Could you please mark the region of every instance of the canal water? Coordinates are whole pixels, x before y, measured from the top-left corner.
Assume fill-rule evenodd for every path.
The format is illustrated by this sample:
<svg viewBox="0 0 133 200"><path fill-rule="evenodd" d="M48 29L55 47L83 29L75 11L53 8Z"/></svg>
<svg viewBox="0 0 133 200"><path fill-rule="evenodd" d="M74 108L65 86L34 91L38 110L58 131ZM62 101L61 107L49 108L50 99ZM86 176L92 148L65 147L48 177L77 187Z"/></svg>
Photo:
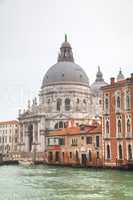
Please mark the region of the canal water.
<svg viewBox="0 0 133 200"><path fill-rule="evenodd" d="M0 200L133 200L133 172L122 171L108 170L83 169L71 168L59 167L37 166L28 167L24 166L0 166Z"/></svg>

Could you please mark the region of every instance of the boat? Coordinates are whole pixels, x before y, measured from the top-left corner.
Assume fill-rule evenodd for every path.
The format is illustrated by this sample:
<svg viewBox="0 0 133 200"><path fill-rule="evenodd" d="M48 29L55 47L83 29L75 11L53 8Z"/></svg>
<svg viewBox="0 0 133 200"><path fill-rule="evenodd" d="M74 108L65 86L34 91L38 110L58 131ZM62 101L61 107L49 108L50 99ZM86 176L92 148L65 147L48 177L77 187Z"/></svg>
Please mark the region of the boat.
<svg viewBox="0 0 133 200"><path fill-rule="evenodd" d="M21 165L30 166L34 164L34 162L30 160L19 160L19 164Z"/></svg>

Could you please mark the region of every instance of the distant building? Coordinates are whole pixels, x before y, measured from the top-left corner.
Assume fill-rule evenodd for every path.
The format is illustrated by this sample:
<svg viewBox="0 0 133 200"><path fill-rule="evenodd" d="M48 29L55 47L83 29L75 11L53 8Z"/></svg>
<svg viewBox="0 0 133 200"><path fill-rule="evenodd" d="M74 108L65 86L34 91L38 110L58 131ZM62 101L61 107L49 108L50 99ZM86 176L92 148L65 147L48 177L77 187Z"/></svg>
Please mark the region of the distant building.
<svg viewBox="0 0 133 200"><path fill-rule="evenodd" d="M123 79L124 77L120 71L116 82L114 78L111 78L111 82L110 85L108 85L102 88L103 94L104 105L103 110L103 134L104 148L104 152L105 166L133 166L133 74L131 74L131 78Z"/></svg>
<svg viewBox="0 0 133 200"><path fill-rule="evenodd" d="M0 122L0 154L6 159L11 159L15 158L15 155L17 154L18 134L18 130L19 124L18 126L18 121L14 120L10 121L8 121Z"/></svg>
<svg viewBox="0 0 133 200"><path fill-rule="evenodd" d="M101 167L103 162L102 143L102 131L101 126L91 125L86 126L82 125L80 126L82 127L74 127L66 128L48 132L47 137L46 135L47 153L47 162L48 164L69 165L75 165L86 166L90 167L93 166L97 167Z"/></svg>

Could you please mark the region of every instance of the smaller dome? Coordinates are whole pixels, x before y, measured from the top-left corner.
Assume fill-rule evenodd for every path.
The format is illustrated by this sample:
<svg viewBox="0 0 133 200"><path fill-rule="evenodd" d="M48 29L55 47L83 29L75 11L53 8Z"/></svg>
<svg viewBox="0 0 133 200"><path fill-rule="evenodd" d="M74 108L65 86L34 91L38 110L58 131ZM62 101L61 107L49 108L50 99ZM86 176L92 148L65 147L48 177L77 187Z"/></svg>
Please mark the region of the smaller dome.
<svg viewBox="0 0 133 200"><path fill-rule="evenodd" d="M117 81L120 81L125 79L125 78L122 72L121 67L117 76Z"/></svg>
<svg viewBox="0 0 133 200"><path fill-rule="evenodd" d="M96 74L96 78L95 82L91 85L91 89L94 94L96 94L100 92L100 88L107 85L108 84L104 81L102 72L101 71L99 65L98 68L98 72Z"/></svg>

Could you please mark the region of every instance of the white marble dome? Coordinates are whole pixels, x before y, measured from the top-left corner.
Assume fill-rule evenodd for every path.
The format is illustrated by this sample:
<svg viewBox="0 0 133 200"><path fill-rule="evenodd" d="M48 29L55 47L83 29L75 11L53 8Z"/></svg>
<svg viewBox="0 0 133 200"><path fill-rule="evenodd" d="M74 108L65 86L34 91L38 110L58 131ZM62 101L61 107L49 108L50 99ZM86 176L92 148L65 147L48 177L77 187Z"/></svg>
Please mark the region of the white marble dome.
<svg viewBox="0 0 133 200"><path fill-rule="evenodd" d="M59 62L51 67L46 73L43 80L42 87L43 89L43 87L55 84L62 84L60 83L67 84L71 84L82 85L89 86L89 81L87 76L83 69L78 65L73 62L63 61L65 62Z"/></svg>

